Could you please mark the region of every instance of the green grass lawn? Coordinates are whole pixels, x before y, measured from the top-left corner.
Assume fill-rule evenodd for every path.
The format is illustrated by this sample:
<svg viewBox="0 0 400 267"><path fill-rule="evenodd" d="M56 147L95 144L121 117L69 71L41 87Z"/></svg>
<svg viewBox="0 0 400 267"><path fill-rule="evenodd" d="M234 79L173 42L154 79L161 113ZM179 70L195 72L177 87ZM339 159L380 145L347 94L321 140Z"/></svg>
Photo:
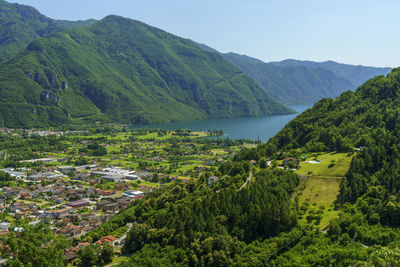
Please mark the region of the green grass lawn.
<svg viewBox="0 0 400 267"><path fill-rule="evenodd" d="M123 263L124 262L129 260L129 257L125 256L120 256L116 257L113 257L112 262L104 266L108 267L106 266L111 266Z"/></svg>
<svg viewBox="0 0 400 267"><path fill-rule="evenodd" d="M21 203L28 204L26 205L35 204L40 207L43 207L47 205L53 205L53 203L43 200L37 201L25 200L19 199L15 202Z"/></svg>
<svg viewBox="0 0 400 267"><path fill-rule="evenodd" d="M307 216L320 213L321 217L318 227L322 229L330 223L330 221L338 216L338 211L333 211L333 204L336 199L339 192L339 188L341 180L341 178L329 178L313 177L309 177L302 181L296 190L294 196L298 196L299 200L300 214L304 210L304 214L299 217L299 223L303 225L310 224L315 225L315 219L307 222Z"/></svg>
<svg viewBox="0 0 400 267"><path fill-rule="evenodd" d="M319 155L314 155L307 158L303 161L300 162L300 168L294 172L304 175L308 175L320 177L343 177L348 170L352 159L354 154L350 155L343 153L329 153L325 154ZM322 161L316 164L314 163L309 163L306 161L311 161L315 159Z"/></svg>

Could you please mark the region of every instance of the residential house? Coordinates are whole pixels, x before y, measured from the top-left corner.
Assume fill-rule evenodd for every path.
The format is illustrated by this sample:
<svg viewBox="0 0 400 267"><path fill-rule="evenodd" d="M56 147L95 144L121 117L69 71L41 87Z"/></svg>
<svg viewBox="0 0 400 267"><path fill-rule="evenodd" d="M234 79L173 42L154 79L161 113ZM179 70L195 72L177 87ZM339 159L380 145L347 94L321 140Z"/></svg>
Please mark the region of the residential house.
<svg viewBox="0 0 400 267"><path fill-rule="evenodd" d="M119 210L119 204L115 202L105 201L101 201L96 205L96 209L105 211L111 211L115 212Z"/></svg>
<svg viewBox="0 0 400 267"><path fill-rule="evenodd" d="M300 164L300 163L299 159L294 158L290 158L286 157L286 159L285 157L282 164L285 168L290 162L293 163L296 167L297 168L298 168Z"/></svg>
<svg viewBox="0 0 400 267"><path fill-rule="evenodd" d="M74 201L66 203L66 205L73 208L77 208L81 207L90 206L90 203L86 200L76 200L78 201Z"/></svg>
<svg viewBox="0 0 400 267"><path fill-rule="evenodd" d="M99 239L96 243L96 244L100 244L101 245L105 243L107 243L112 244L116 239L116 237L109 235L111 236L106 236Z"/></svg>
<svg viewBox="0 0 400 267"><path fill-rule="evenodd" d="M0 222L0 231L8 231L11 225L11 223L5 222Z"/></svg>

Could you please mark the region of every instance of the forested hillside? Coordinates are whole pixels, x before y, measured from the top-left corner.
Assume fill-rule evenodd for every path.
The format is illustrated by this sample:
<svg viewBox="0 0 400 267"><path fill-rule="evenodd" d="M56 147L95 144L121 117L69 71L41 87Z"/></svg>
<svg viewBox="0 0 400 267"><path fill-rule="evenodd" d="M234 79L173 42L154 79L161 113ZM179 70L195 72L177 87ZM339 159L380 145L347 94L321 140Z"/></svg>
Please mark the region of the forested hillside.
<svg viewBox="0 0 400 267"><path fill-rule="evenodd" d="M0 0L0 63L11 58L24 48L33 39L44 36L48 34L64 30L64 28L51 19L41 14L35 9L33 7L22 5L9 3L3 0Z"/></svg>
<svg viewBox="0 0 400 267"><path fill-rule="evenodd" d="M336 75L331 71L321 68L317 69L303 66L277 66L269 64L253 58L232 53L228 53L223 56L261 84L270 95L279 101L286 104L312 104L325 97L329 97L333 98L338 96L341 92L355 88L349 81Z"/></svg>
<svg viewBox="0 0 400 267"><path fill-rule="evenodd" d="M383 68L359 66L338 63L333 61L319 62L294 60L290 59L277 62L271 62L267 63L255 58L234 53L220 53L228 60L263 86L269 95L284 104L312 104L323 98L334 98L338 96L343 92L349 90L354 90L368 80L379 75L387 75L391 70L391 68ZM206 51L217 52L218 51L204 44L199 43L192 41L198 46Z"/></svg>
<svg viewBox="0 0 400 267"><path fill-rule="evenodd" d="M132 254L132 265L171 265L175 264L195 266L200 265L208 265L225 266L247 260L238 258L238 253L247 258L245 250L247 243L275 236L282 232L291 229L296 223L296 213L290 199L291 194L299 181L298 176L293 173L277 170L262 170L253 174L252 182L242 189L238 189L248 177L251 165L247 162L239 162L228 165L220 169L220 174L226 174L218 183L207 185L207 176L203 175L197 182L185 184L177 184L156 192L148 197L145 201L136 202L132 207L116 216L89 235L96 240L113 230L130 222L134 222L132 229L129 233L123 249L125 253Z"/></svg>
<svg viewBox="0 0 400 267"><path fill-rule="evenodd" d="M98 21L94 19L88 19L86 20L71 21L65 20L55 20L56 23L69 29L71 29L81 27L87 27L92 25L96 23Z"/></svg>
<svg viewBox="0 0 400 267"><path fill-rule="evenodd" d="M12 127L26 127L56 125L72 119L95 121L116 121L136 124L194 119L217 118L291 113L292 111L274 100L254 81L219 55L203 51L189 41L136 21L115 16L109 16L87 28L79 28L33 41L16 57L0 66L0 88L1 100L0 124Z"/></svg>
<svg viewBox="0 0 400 267"><path fill-rule="evenodd" d="M43 15L34 8L32 7L15 3L9 3L4 0L0 0L0 63L10 59L16 55L26 47L29 42L37 38L46 36L50 34L60 32L70 28L89 26L95 23L95 20L78 21L54 20Z"/></svg>
<svg viewBox="0 0 400 267"><path fill-rule="evenodd" d="M382 75L386 75L391 72L391 68L373 67L364 66L358 65L351 65L347 64L339 63L332 61L319 62L296 60L292 59L289 59L278 62L270 62L269 64L277 66L289 67L300 66L307 67L315 69L323 69L328 70L332 72L337 76L345 79L351 83L354 90L355 89L360 86L368 80L376 76Z"/></svg>
<svg viewBox="0 0 400 267"><path fill-rule="evenodd" d="M345 265L362 264L371 264L375 266L397 266L399 252L397 248L400 236L399 225L400 221L398 193L400 188L398 180L400 165L399 143L400 137L399 121L400 87L400 69L394 69L387 77L381 76L371 79L354 92L346 92L336 99L323 99L292 121L279 133L267 143L260 146L256 149L244 151L236 157L237 161L267 157L274 158L288 155L297 156L313 152L340 151L355 154L348 170L341 182L336 208L339 212L339 217L330 222L328 235L317 233L303 237L297 242L293 249L276 257L276 264L281 265L297 263L315 265L341 264Z"/></svg>
<svg viewBox="0 0 400 267"><path fill-rule="evenodd" d="M359 147L363 146L370 147L377 143L382 132L389 133L396 132L396 128L398 123L399 112L398 105L400 101L399 96L400 85L399 87L399 69L394 69L387 77L383 76L379 76L370 80L360 87L354 92L346 92L336 99L324 99L315 104L312 109L307 110L292 121L273 138L272 138L268 145L273 145L282 150L299 148L304 150L315 151L352 151L354 147Z"/></svg>

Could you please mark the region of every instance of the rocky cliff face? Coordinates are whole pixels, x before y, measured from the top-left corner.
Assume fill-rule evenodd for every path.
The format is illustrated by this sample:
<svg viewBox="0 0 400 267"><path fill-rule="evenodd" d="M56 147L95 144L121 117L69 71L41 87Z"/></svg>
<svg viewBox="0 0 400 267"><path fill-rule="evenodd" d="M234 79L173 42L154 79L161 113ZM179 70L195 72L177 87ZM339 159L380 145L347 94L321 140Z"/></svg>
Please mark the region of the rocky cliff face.
<svg viewBox="0 0 400 267"><path fill-rule="evenodd" d="M52 105L59 106L60 96L62 90L66 90L68 87L67 82L65 81L60 82L57 75L52 72L53 71L46 70L44 75L41 73L34 73L28 72L24 75L42 87L43 89L42 93L40 94L40 98L41 104L48 105Z"/></svg>

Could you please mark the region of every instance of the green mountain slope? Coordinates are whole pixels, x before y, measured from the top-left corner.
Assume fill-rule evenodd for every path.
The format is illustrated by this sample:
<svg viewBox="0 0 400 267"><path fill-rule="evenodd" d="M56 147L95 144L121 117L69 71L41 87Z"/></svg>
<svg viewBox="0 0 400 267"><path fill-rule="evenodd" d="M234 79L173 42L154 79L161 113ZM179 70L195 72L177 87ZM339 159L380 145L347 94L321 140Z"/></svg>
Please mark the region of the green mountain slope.
<svg viewBox="0 0 400 267"><path fill-rule="evenodd" d="M89 26L95 23L96 20L73 21L59 20L54 20L43 15L34 8L32 7L15 3L9 3L3 0L0 0L0 62L10 59L25 48L29 42L37 38L46 36L50 34L60 32L70 28Z"/></svg>
<svg viewBox="0 0 400 267"><path fill-rule="evenodd" d="M265 146L265 152L274 147L285 150L298 149L305 151L353 151L354 147L358 147L362 149L353 160L350 169L341 185L341 193L338 200L345 201L354 201L365 193L369 191L372 186L381 186L378 190L385 191L382 196L400 191L400 183L398 178L400 174L400 147L399 143L400 137L400 69L394 69L387 77L381 76L376 77L358 88L356 92L346 92L335 100L325 99L315 104L313 108L308 110L292 121ZM394 217L385 218L387 224L398 225L400 218ZM384 212L381 208L377 212L380 216L384 216Z"/></svg>
<svg viewBox="0 0 400 267"><path fill-rule="evenodd" d="M234 53L221 54L233 64L261 84L271 96L282 103L289 104L312 104L323 98L334 98L338 96L343 92L347 90L354 90L368 80L376 76L388 74L392 68L381 68L349 65L338 63L332 61L322 62L302 61L289 59L279 62L273 62L267 63L251 57ZM218 52L218 51L204 44L199 43L192 41L198 46L207 51Z"/></svg>
<svg viewBox="0 0 400 267"><path fill-rule="evenodd" d="M279 252L271 266L290 266L294 265L305 266L348 266L352 265L371 266L398 265L398 248L400 217L400 201L399 197L400 181L400 69L396 68L387 76L378 76L366 82L354 92L350 91L344 93L336 99L324 99L315 104L313 108L306 111L293 120L279 133L267 143L259 146L255 149L244 151L235 156L236 161L265 157L280 160L284 157L301 157L312 152L329 151L333 152L342 151L353 157L349 169L341 181L339 194L334 208L339 211L339 216L331 221L327 232L300 237L289 250L284 248ZM317 196L322 193L316 187L311 187L312 194ZM312 157L324 158L318 153L312 153ZM312 179L314 174L310 172L307 179ZM338 163L333 160L330 169ZM330 178L320 178L325 181Z"/></svg>
<svg viewBox="0 0 400 267"><path fill-rule="evenodd" d="M337 76L331 71L324 69L317 69L301 66L275 66L247 56L233 53L228 53L223 56L262 85L270 95L282 103L291 104L311 104L325 97L336 97L342 92L348 90L353 89L353 85L345 79Z"/></svg>
<svg viewBox="0 0 400 267"><path fill-rule="evenodd" d="M51 19L46 17L38 12L37 10L29 6L9 3L3 0L0 0L0 62L7 60L14 56L27 45L27 43L34 39L51 33L58 32L65 29L59 25Z"/></svg>
<svg viewBox="0 0 400 267"><path fill-rule="evenodd" d="M139 22L115 16L109 16L88 28L78 28L46 38L41 38L30 43L26 49L13 59L0 66L0 88L1 100L0 125L15 126L51 125L65 122L68 118L75 119L114 121L129 123L165 122L180 120L289 113L293 111L276 102L266 94L262 87L218 54L206 52L196 46L190 41L180 38Z"/></svg>
<svg viewBox="0 0 400 267"><path fill-rule="evenodd" d="M336 99L324 99L315 104L313 108L306 111L293 120L270 141L280 149L302 148L306 150L319 151L350 151L354 147L365 146L372 142L371 137L374 133L382 128L386 131L393 131L398 122L398 118L397 114L400 110L398 106L400 102L399 94L400 86L400 74L399 69L394 69L387 77L383 76L378 76L370 80L360 87L354 92L346 92Z"/></svg>
<svg viewBox="0 0 400 267"><path fill-rule="evenodd" d="M87 20L70 21L66 20L55 20L56 23L69 29L71 29L81 27L87 27L92 25L96 23L98 21L94 19L89 19Z"/></svg>
<svg viewBox="0 0 400 267"><path fill-rule="evenodd" d="M295 60L291 59L289 59L279 62L272 62L268 64L279 66L289 67L298 66L302 66L317 69L323 69L331 71L337 76L345 79L352 83L354 89L360 86L368 80L376 76L382 75L386 75L391 72L391 68L385 68L371 67L358 65L358 66L346 64L339 63L332 61L319 62Z"/></svg>

